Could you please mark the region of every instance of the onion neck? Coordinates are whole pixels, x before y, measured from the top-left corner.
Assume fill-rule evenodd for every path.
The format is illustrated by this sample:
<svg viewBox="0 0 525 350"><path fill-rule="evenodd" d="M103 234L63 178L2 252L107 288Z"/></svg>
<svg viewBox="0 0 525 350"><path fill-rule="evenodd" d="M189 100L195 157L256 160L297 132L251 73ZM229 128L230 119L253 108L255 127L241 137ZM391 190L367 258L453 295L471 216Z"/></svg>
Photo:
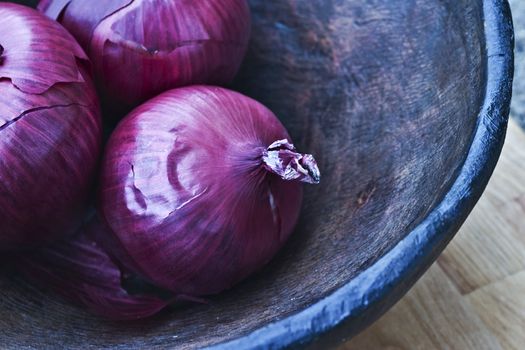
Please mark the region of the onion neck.
<svg viewBox="0 0 525 350"><path fill-rule="evenodd" d="M317 163L311 154L304 154L298 153L293 144L291 144L288 140L284 139L273 142L266 150L263 151L262 161L266 170L279 176L284 180L290 181L295 180L312 184L318 184L320 181L320 172Z"/></svg>

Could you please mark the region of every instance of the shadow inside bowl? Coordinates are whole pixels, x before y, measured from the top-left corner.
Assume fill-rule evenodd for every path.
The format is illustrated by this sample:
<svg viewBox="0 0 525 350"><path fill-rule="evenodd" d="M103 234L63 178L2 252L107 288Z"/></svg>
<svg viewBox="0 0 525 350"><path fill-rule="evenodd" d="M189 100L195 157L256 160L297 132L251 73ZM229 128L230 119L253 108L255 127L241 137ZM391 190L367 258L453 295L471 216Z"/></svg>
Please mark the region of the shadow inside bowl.
<svg viewBox="0 0 525 350"><path fill-rule="evenodd" d="M166 312L146 322L119 324L103 321L30 286L11 275L0 279L0 337L6 346L26 346L79 348L87 345L128 349L158 346L194 348L218 343L235 338L299 311L328 295L368 267L398 242L434 208L450 187L466 157L482 103L485 83L483 14L481 0L379 0L371 1L349 0L270 1L252 0L253 34L249 55L234 87L263 102L281 118L300 149L317 156L323 177L321 186L307 188L301 219L296 231L282 252L261 272L228 292L212 298L209 305L191 305Z"/></svg>

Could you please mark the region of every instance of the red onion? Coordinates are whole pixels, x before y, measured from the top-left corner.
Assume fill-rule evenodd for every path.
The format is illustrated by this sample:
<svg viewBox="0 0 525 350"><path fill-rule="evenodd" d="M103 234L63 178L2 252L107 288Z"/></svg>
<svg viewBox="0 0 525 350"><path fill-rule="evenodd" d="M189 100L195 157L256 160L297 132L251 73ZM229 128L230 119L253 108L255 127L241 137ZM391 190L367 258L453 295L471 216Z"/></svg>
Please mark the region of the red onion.
<svg viewBox="0 0 525 350"><path fill-rule="evenodd" d="M123 273L101 246L97 242L97 236L105 231L97 219L93 218L81 228L76 235L68 237L49 246L31 253L18 255L12 262L25 277L42 287L50 289L69 300L85 307L92 312L113 320L132 320L152 316L168 305L169 301L165 301L159 297L152 295L132 295L122 287Z"/></svg>
<svg viewBox="0 0 525 350"><path fill-rule="evenodd" d="M60 233L74 232L84 209L100 151L101 129L97 98L86 68L89 64L84 53L72 37L57 23L30 8L8 3L0 3L0 43L1 47L0 68L0 177L0 250L35 246L53 239Z"/></svg>
<svg viewBox="0 0 525 350"><path fill-rule="evenodd" d="M168 91L137 108L120 123L108 142L103 164L100 188L100 212L111 233L105 239L119 260L135 272L178 295L195 296L214 294L230 287L268 262L289 237L298 218L302 197L301 181L316 184L319 180L319 171L312 156L297 153L285 129L272 112L259 103L238 93L216 87L196 86Z"/></svg>
<svg viewBox="0 0 525 350"><path fill-rule="evenodd" d="M249 9L246 0L212 0L200 1L178 0L98 0L95 6L92 0L42 0L37 7L52 18L60 21L77 39L86 51L94 64L97 75L105 93L116 103L135 105L171 88L197 84L225 84L230 82L238 70L247 48L251 25Z"/></svg>

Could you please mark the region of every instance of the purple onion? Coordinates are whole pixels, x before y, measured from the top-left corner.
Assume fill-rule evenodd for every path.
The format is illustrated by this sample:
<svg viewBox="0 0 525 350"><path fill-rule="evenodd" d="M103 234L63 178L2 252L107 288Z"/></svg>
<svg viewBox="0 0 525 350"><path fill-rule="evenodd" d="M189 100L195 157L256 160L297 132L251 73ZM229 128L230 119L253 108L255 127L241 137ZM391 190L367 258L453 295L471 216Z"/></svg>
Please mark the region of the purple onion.
<svg viewBox="0 0 525 350"><path fill-rule="evenodd" d="M66 234L74 231L85 207L100 150L101 126L97 98L87 70L89 63L86 56L70 34L57 23L30 8L8 3L0 3L0 43L1 47L0 68L0 199L0 250L33 247L49 241L61 234Z"/></svg>
<svg viewBox="0 0 525 350"><path fill-rule="evenodd" d="M94 64L96 73L104 92L114 104L136 105L168 89L195 84L227 84L232 80L239 68L246 51L250 34L251 23L249 9L246 0L169 1L161 0L97 0L95 6L92 0L41 0L38 8L50 17L59 20L77 39L86 51Z"/></svg>
<svg viewBox="0 0 525 350"><path fill-rule="evenodd" d="M216 87L196 86L168 91L137 108L120 123L110 139L104 156L100 188L100 213L109 230L104 243L121 262L136 273L176 294L190 297L214 294L230 287L266 264L283 245L291 233L298 218L302 199L302 182L315 183L319 182L319 171L312 156L297 153L286 130L272 112L259 103L238 93Z"/></svg>

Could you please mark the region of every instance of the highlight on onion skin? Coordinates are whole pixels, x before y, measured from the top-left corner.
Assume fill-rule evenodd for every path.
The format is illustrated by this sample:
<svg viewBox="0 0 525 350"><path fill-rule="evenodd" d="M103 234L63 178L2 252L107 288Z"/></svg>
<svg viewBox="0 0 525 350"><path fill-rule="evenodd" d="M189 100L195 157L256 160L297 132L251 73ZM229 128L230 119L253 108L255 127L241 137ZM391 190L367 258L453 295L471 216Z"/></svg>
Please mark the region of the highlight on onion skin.
<svg viewBox="0 0 525 350"><path fill-rule="evenodd" d="M296 151L286 130L272 112L259 103L238 93L217 87L195 86L168 91L135 109L120 123L108 142L102 166L99 197L99 212L109 229L104 244L121 263L143 277L175 294L193 297L214 294L229 288L266 264L284 244L292 232L298 218L303 194L301 182L319 183L319 170L312 156L300 154Z"/></svg>
<svg viewBox="0 0 525 350"><path fill-rule="evenodd" d="M246 52L251 30L251 21L249 8L246 0L169 1L161 0L98 0L95 7L92 0L41 0L38 9L64 25L77 39L86 51L94 65L97 78L102 87L103 93L113 105L134 106L168 89L196 84L224 85L231 82L238 70Z"/></svg>
<svg viewBox="0 0 525 350"><path fill-rule="evenodd" d="M0 190L0 250L10 250L35 247L48 242L61 235L75 231L86 205L101 148L101 124L98 102L94 87L88 74L89 62L86 55L70 34L58 24L32 9L19 5L1 2L0 7L0 18L2 22L0 33L1 56L0 61Z"/></svg>

